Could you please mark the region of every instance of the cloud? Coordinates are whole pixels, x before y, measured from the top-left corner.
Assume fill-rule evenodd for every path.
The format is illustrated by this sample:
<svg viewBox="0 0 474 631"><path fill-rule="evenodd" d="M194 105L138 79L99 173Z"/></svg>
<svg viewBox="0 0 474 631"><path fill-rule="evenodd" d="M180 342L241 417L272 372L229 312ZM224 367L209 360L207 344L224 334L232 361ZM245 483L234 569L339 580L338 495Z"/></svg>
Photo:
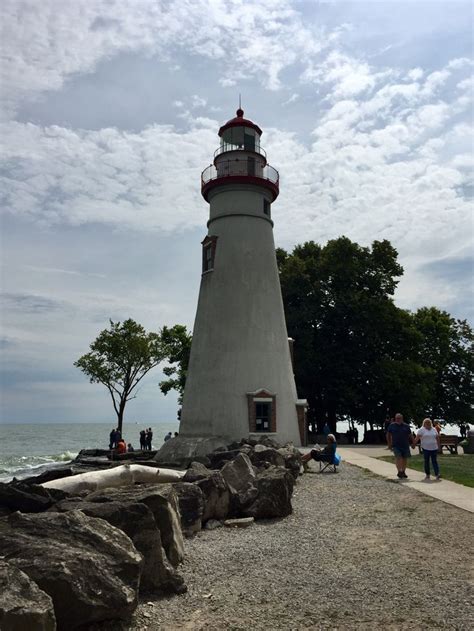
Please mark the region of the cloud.
<svg viewBox="0 0 474 631"><path fill-rule="evenodd" d="M45 224L68 223L74 225L96 222L140 230L152 229L170 231L196 225L201 221L194 208L202 203L199 194L200 172L210 160L217 141L208 119L193 119L193 129L185 133L179 133L170 126L152 126L137 134L123 132L116 129L103 129L99 131L71 130L56 126L44 128L32 124L6 123L0 126L5 148L0 174L3 190L2 205L8 212L29 216ZM217 123L213 120L212 125L216 129Z"/></svg>
<svg viewBox="0 0 474 631"><path fill-rule="evenodd" d="M399 71L374 73L364 64L362 84L372 88L359 91L355 83L348 84L346 70L332 74L327 110L323 111L312 132L312 145L303 144L291 133L276 129L265 131L265 149L281 174L281 195L273 211L277 232L289 244L310 237L322 241L344 232L360 242L382 237L391 239L406 256L423 248L425 253L452 254L470 238L469 206L462 193L473 183L465 156L469 153L469 125L458 118L469 110L465 94L445 89L443 101L437 93L445 86L463 83L467 65L452 63L415 81ZM170 233L204 225L203 216L195 209L204 208L199 192L199 175L211 158L217 142L218 120L193 116L186 110L182 111L190 129L181 132L172 126L153 125L135 134L110 128L96 131L66 129L58 126L45 127L14 122L4 124L1 131L6 147L1 173L5 209L11 213L26 216L46 225L67 224L75 226L98 223L121 229ZM337 56L339 68L361 66ZM194 94L190 101L201 106L203 99Z"/></svg>
<svg viewBox="0 0 474 631"><path fill-rule="evenodd" d="M64 309L65 303L45 296L37 295L32 295L17 293L4 293L1 295L4 306L5 307L10 310L18 311L22 313L37 314L55 312Z"/></svg>
<svg viewBox="0 0 474 631"><path fill-rule="evenodd" d="M176 65L176 57L181 52L216 61L224 74L220 85L231 86L236 81L257 77L268 89L279 89L281 71L302 59L311 59L338 37L340 28L329 32L315 25L308 27L288 0L264 0L244 2L214 2L207 0L182 0L178 3L157 2L153 0L77 0L61 4L54 0L5 0L2 6L2 30L3 54L0 60L3 106L6 115L13 115L20 102L37 98L45 91L60 90L68 79L79 73L92 73L100 61L109 59L121 53L135 53L155 57Z"/></svg>

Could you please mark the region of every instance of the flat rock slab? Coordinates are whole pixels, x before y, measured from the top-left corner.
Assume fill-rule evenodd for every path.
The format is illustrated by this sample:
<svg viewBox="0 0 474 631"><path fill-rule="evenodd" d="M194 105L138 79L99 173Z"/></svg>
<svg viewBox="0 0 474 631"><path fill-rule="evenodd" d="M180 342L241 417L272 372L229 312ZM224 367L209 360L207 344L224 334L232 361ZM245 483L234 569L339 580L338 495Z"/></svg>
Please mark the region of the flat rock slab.
<svg viewBox="0 0 474 631"><path fill-rule="evenodd" d="M254 523L254 518L252 517L247 517L249 518L229 519L224 521L224 526L230 528L246 528L250 526Z"/></svg>

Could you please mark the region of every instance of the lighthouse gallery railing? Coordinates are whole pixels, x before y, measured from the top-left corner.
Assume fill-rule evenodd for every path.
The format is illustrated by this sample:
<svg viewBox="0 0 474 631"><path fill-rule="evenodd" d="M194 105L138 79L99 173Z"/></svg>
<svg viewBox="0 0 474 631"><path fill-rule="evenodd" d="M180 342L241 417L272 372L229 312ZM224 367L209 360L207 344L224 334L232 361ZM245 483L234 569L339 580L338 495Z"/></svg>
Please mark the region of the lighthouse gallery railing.
<svg viewBox="0 0 474 631"><path fill-rule="evenodd" d="M277 170L268 164L264 166L256 160L250 159L232 159L218 162L217 166L213 165L208 166L201 174L201 182L203 186L213 180L235 176L238 177L247 176L254 177L270 181L278 187L279 183L279 174Z"/></svg>

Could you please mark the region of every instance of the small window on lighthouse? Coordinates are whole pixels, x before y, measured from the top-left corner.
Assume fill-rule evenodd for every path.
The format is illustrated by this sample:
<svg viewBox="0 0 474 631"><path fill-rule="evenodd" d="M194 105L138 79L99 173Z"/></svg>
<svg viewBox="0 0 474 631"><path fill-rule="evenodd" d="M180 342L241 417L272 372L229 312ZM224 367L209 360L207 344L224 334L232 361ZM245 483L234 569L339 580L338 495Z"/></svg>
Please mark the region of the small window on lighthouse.
<svg viewBox="0 0 474 631"><path fill-rule="evenodd" d="M202 272L204 273L210 271L214 269L214 263L216 248L217 236L207 236L202 243Z"/></svg>
<svg viewBox="0 0 474 631"><path fill-rule="evenodd" d="M270 202L266 199L264 199L263 202L263 211L269 218L270 216L270 212L271 206Z"/></svg>
<svg viewBox="0 0 474 631"><path fill-rule="evenodd" d="M271 403L256 402L255 404L256 422L255 426L256 432L270 432L271 428Z"/></svg>
<svg viewBox="0 0 474 631"><path fill-rule="evenodd" d="M214 244L210 243L208 245L204 247L203 256L203 272L213 269L213 245Z"/></svg>

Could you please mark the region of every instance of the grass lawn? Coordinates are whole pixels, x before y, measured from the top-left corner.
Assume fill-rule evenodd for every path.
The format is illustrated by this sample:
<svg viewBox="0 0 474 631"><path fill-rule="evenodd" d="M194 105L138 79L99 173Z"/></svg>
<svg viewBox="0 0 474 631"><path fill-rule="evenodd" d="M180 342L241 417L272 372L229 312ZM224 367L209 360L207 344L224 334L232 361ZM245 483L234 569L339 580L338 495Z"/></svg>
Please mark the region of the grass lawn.
<svg viewBox="0 0 474 631"><path fill-rule="evenodd" d="M448 454L444 453L443 455L438 455L438 461L440 468L440 473L442 478L470 487L474 487L474 454L466 454L462 455ZM424 462L423 455L412 455L408 462L408 467L422 472L424 471ZM393 456L383 456L378 459L390 462L394 462ZM431 474L434 477L433 471Z"/></svg>

